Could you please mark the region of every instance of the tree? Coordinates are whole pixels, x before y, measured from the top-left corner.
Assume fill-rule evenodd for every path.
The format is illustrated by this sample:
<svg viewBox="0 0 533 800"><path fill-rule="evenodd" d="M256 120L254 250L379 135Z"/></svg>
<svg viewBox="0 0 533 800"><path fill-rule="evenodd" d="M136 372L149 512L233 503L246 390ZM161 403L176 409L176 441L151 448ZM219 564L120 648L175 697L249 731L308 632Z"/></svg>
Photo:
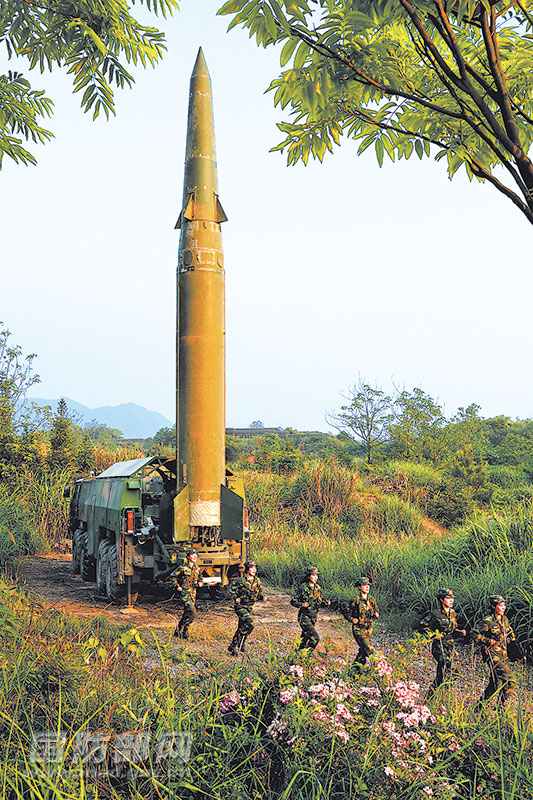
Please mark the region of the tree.
<svg viewBox="0 0 533 800"><path fill-rule="evenodd" d="M260 420L255 420L250 423L249 428L260 429L264 428L264 423Z"/></svg>
<svg viewBox="0 0 533 800"><path fill-rule="evenodd" d="M31 386L40 381L40 377L33 372L33 364L36 354L31 354L24 356L20 346L10 344L11 332L0 321L0 438L13 435L16 427L16 415L24 401L26 393Z"/></svg>
<svg viewBox="0 0 533 800"><path fill-rule="evenodd" d="M278 125L285 137L273 150L287 151L288 163L307 162L310 154L321 161L343 135L360 142L358 154L373 144L380 167L386 152L391 160L434 154L436 161L444 158L450 179L463 166L469 178L486 181L511 200L533 225L533 165L528 155L533 137L533 0L416 0L270 0L228 0L218 13L234 15L229 27L243 25L263 47L282 43L280 66L290 65L270 85L276 105L289 109L293 120Z"/></svg>
<svg viewBox="0 0 533 800"><path fill-rule="evenodd" d="M113 87L131 87L134 81L124 64L156 65L166 48L163 33L141 23L132 16L127 0L2 0L0 7L0 43L4 43L9 59L15 56L27 60L29 69L39 66L41 72L58 67L65 69L72 76L74 92L81 92L81 107L86 112L92 111L93 120L102 112L106 115L115 114ZM33 89L29 81L21 72L14 70L0 76L0 169L4 153L18 163L35 164L37 159L24 147L23 141L45 142L54 135L40 124L43 119L52 115L53 101L41 90ZM155 16L171 14L178 7L177 0L140 0Z"/></svg>
<svg viewBox="0 0 533 800"><path fill-rule="evenodd" d="M442 453L443 443L442 431L445 421L441 408L436 401L416 386L411 392L404 390L399 394L395 401L393 414L394 420L389 427L389 431L396 454L407 459L427 459L437 463L439 457Z"/></svg>
<svg viewBox="0 0 533 800"><path fill-rule="evenodd" d="M380 388L371 386L360 378L344 396L349 404L341 406L340 412L332 412L326 415L327 422L340 431L346 432L353 438L360 440L364 444L368 464L372 464L372 454L375 446L387 437L387 427L391 420L391 398L384 393Z"/></svg>
<svg viewBox="0 0 533 800"><path fill-rule="evenodd" d="M50 464L51 468L64 469L72 467L75 463L77 447L76 426L71 417L65 400L61 398L58 403L57 412L52 422L50 438L51 449L50 460Z"/></svg>

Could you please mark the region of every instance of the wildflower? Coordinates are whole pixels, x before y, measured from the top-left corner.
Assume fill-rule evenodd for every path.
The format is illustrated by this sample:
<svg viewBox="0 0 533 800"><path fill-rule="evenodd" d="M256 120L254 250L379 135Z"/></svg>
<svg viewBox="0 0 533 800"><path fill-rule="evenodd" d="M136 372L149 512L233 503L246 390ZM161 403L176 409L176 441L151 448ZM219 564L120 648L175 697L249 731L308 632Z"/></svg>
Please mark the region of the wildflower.
<svg viewBox="0 0 533 800"><path fill-rule="evenodd" d="M392 779L396 778L396 773L394 769L390 766L386 766L384 769L385 774Z"/></svg>
<svg viewBox="0 0 533 800"><path fill-rule="evenodd" d="M424 786L422 789L423 792L429 796L432 796L433 794L433 789L429 786Z"/></svg>
<svg viewBox="0 0 533 800"><path fill-rule="evenodd" d="M385 657L380 654L379 658L375 663L375 667L380 677L384 677L392 674L392 667L389 663Z"/></svg>
<svg viewBox="0 0 533 800"><path fill-rule="evenodd" d="M286 704L290 702L295 699L298 694L298 690L296 686L291 686L286 689L280 691L279 700L280 698L281 703Z"/></svg>
<svg viewBox="0 0 533 800"><path fill-rule="evenodd" d="M300 665L291 665L288 670L300 680L303 679L304 673L303 667Z"/></svg>
<svg viewBox="0 0 533 800"><path fill-rule="evenodd" d="M460 749L460 746L458 742L454 740L455 741L452 741L448 747L448 749L450 752L454 752L459 749Z"/></svg>
<svg viewBox="0 0 533 800"><path fill-rule="evenodd" d="M345 704L339 703L336 708L337 717L349 721L353 720L353 716Z"/></svg>
<svg viewBox="0 0 533 800"><path fill-rule="evenodd" d="M390 690L394 695L399 704L406 708L412 708L417 704L420 688L416 682L410 681L399 681L391 686Z"/></svg>
<svg viewBox="0 0 533 800"><path fill-rule="evenodd" d="M239 705L241 698L237 691L234 688L229 694L225 696L220 700L218 708L219 712L223 714L229 710L236 708Z"/></svg>
<svg viewBox="0 0 533 800"><path fill-rule="evenodd" d="M295 737L290 737L287 735L288 727L287 723L281 720L278 714L267 728L267 735L274 739L280 740L286 744L290 744L294 741Z"/></svg>
<svg viewBox="0 0 533 800"><path fill-rule="evenodd" d="M360 693L368 695L372 697L381 697L381 691L376 687L370 687L362 686L364 687L359 687L359 691Z"/></svg>

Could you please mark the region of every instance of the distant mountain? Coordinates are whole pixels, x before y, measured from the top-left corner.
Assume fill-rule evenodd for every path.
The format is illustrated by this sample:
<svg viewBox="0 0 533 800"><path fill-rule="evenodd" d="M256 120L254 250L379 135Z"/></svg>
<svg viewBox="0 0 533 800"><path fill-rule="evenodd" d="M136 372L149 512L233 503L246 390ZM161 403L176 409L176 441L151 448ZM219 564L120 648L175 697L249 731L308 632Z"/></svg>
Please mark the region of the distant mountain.
<svg viewBox="0 0 533 800"><path fill-rule="evenodd" d="M168 419L158 412L150 411L143 407L133 403L127 403L116 406L106 406L95 408L90 408L69 398L64 398L69 410L77 412L81 417L83 422L88 423L95 420L110 427L122 431L124 438L145 438L152 437L160 428L173 426L173 422ZM34 402L40 406L50 406L55 413L59 399L47 399L31 397L27 399Z"/></svg>

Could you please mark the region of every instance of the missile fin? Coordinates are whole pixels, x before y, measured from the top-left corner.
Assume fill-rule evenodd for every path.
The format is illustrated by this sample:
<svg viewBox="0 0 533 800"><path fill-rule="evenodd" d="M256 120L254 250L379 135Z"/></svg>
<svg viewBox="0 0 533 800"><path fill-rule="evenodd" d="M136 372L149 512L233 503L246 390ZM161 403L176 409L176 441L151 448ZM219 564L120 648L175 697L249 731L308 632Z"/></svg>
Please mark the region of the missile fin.
<svg viewBox="0 0 533 800"><path fill-rule="evenodd" d="M228 219L217 195L215 195L215 222L220 223L224 222Z"/></svg>

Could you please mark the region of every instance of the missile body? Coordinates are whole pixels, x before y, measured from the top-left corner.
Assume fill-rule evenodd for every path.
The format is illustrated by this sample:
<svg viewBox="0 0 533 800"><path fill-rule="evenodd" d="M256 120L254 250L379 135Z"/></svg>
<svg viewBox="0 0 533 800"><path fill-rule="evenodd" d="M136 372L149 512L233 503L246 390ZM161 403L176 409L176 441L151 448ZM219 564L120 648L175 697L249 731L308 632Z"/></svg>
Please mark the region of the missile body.
<svg viewBox="0 0 533 800"><path fill-rule="evenodd" d="M189 535L212 539L221 523L221 487L225 482L225 282L221 230L221 224L226 218L218 197L218 193L211 82L201 47L191 75L182 209L176 227L181 230L178 258L177 279L177 460L180 511L183 527L188 516Z"/></svg>

